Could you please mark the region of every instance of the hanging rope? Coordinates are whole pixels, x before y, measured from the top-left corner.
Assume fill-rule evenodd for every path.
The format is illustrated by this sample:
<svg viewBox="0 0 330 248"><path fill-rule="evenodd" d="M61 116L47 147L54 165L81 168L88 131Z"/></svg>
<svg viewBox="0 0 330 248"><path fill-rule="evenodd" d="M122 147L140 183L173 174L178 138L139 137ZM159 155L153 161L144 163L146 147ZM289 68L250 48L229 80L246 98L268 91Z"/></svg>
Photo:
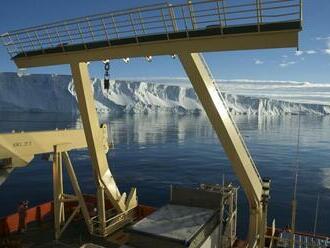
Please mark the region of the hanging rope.
<svg viewBox="0 0 330 248"><path fill-rule="evenodd" d="M320 194L318 193L317 197L316 208L315 212L314 227L313 232L314 236L316 235L318 220L319 208Z"/></svg>
<svg viewBox="0 0 330 248"><path fill-rule="evenodd" d="M298 176L300 164L300 159L299 161L300 155L300 148L301 124L301 104L299 108L298 119L298 131L297 136L296 153L296 164L295 175L294 188L293 197L296 201L297 188L298 180Z"/></svg>
<svg viewBox="0 0 330 248"><path fill-rule="evenodd" d="M297 136L296 155L296 161L295 176L293 194L291 214L291 233L292 235L290 241L290 248L294 248L295 246L295 235L296 225L297 205L297 191L298 179L298 175L300 167L299 163L300 147L300 143L301 123L301 104L299 108L298 119L298 131Z"/></svg>
<svg viewBox="0 0 330 248"><path fill-rule="evenodd" d="M104 81L104 89L108 91L109 91L110 85L110 79L109 81L110 74L109 76L110 64L108 60L106 63L105 61L104 70L105 68Z"/></svg>

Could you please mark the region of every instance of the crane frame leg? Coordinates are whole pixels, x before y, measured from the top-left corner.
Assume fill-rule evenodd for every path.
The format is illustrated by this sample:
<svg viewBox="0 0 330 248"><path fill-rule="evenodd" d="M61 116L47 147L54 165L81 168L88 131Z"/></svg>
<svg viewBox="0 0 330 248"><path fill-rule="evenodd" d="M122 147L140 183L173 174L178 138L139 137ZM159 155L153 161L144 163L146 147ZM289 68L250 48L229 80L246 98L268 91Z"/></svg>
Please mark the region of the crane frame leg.
<svg viewBox="0 0 330 248"><path fill-rule="evenodd" d="M97 198L98 214L96 235L106 236L120 227L120 224L124 225L128 222L132 221L132 210L136 208L138 204L137 202L136 189L133 187L128 197L126 197L126 193L121 194L111 173L103 145L104 136L99 127L100 127L95 105L91 81L89 75L87 62L77 62L71 64L71 69L80 112L82 120L89 152L94 172L97 190ZM105 207L105 200L106 195L110 199L112 206L117 210L117 216L108 216Z"/></svg>
<svg viewBox="0 0 330 248"><path fill-rule="evenodd" d="M62 158L61 153L57 151L57 147L55 145L54 149L53 160L53 198L54 218L55 234L55 238L56 240L60 238L61 228L61 227L65 221L64 206L64 202L60 201L63 195L63 185L62 164Z"/></svg>
<svg viewBox="0 0 330 248"><path fill-rule="evenodd" d="M90 216L84 199L77 180L73 167L68 154L65 150L61 149L61 145L54 146L53 161L53 179L54 201L54 216L55 236L55 240L58 240L67 227L76 215L81 211L88 228L89 232L92 233L92 225ZM65 166L73 188L75 194L73 195L65 194L63 184L63 161ZM77 206L71 214L66 221L65 214L65 202L77 202Z"/></svg>
<svg viewBox="0 0 330 248"><path fill-rule="evenodd" d="M207 65L200 53L179 53L178 55L182 64L205 111L225 151L240 182L244 189L248 199L250 208L249 211L250 216L249 221L249 235L248 237L249 247L263 247L265 229L263 225L262 206L263 184L259 174L240 134L231 117L228 109L221 95L218 91Z"/></svg>
<svg viewBox="0 0 330 248"><path fill-rule="evenodd" d="M62 153L62 157L69 177L72 185L73 190L78 201L80 206L81 210L83 216L88 229L91 234L92 230L92 226L91 219L89 214L88 209L86 204L76 176L68 153L66 151Z"/></svg>
<svg viewBox="0 0 330 248"><path fill-rule="evenodd" d="M96 110L90 77L89 78L88 65L84 62L71 64L72 73L75 89L77 95L79 108L82 120L89 152L90 154L95 175L97 178L96 182L101 182L101 185L96 185L104 188L105 186L110 191L108 195L114 207L120 212L126 211L124 202L120 201L121 195L109 169L107 159L102 144L102 134L99 129L100 126ZM109 185L104 185L103 180L105 176Z"/></svg>

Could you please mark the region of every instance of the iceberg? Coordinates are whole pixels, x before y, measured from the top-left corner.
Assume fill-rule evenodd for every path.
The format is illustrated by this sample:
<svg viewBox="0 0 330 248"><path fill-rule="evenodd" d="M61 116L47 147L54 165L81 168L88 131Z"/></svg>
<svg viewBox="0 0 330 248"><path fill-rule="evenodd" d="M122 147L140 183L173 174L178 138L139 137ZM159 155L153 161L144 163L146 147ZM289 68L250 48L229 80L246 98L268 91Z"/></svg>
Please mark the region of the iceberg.
<svg viewBox="0 0 330 248"><path fill-rule="evenodd" d="M72 80L71 76L61 75L44 75L40 74L36 75L17 75L17 73L0 73L0 111L33 112L54 112L58 113L63 112L76 112L77 110L76 101L69 89L69 86Z"/></svg>
<svg viewBox="0 0 330 248"><path fill-rule="evenodd" d="M94 78L91 82L98 113L142 113L165 112L185 114L198 114L204 111L191 85L184 83L171 83L169 78L167 83L155 82L143 80L111 80L109 91L103 90L102 79ZM311 83L273 81L265 82L246 80L234 81L219 82L222 94L232 114L239 115L268 115L272 116L301 113L319 115L330 115L330 106L324 102L306 97L310 90L298 100L297 94L285 97L281 90L293 94L293 89L306 91L305 87L312 88ZM33 112L79 113L72 77L68 75L50 75L46 74L18 75L14 73L0 73L0 111ZM322 95L323 98L330 97L330 86L329 91ZM323 85L315 84L315 87L328 87L328 85Z"/></svg>

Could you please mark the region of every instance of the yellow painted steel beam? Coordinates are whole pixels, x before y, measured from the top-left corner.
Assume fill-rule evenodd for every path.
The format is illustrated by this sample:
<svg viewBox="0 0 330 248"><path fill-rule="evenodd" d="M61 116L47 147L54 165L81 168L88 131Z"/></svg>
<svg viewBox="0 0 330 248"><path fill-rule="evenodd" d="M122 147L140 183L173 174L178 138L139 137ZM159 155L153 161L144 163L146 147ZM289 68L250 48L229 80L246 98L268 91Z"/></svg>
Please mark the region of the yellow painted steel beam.
<svg viewBox="0 0 330 248"><path fill-rule="evenodd" d="M81 209L81 212L83 216L88 229L91 234L92 232L92 224L90 220L90 217L87 206L84 199L82 192L79 185L78 180L74 171L74 169L67 151L66 151L62 153L63 160L70 180L72 185L73 190L78 201Z"/></svg>
<svg viewBox="0 0 330 248"><path fill-rule="evenodd" d="M88 229L89 233L93 233L93 228L88 209L86 204L82 193L70 159L65 147L61 147L61 145L57 145L59 146L54 146L53 169L53 192L54 214L54 223L55 239L58 240L67 227L73 219L77 213L81 211ZM63 174L63 163L65 165L68 175L75 195L71 195L64 193ZM71 213L70 217L65 215L65 202L76 202L78 203L75 210Z"/></svg>
<svg viewBox="0 0 330 248"><path fill-rule="evenodd" d="M81 51L63 52L51 54L47 54L25 57L18 58L14 60L18 68L24 68L65 64L72 64L84 61L96 61L108 59L117 59L129 57L142 57L150 55L154 56L176 54L180 52L191 53L223 51L248 50L257 49L283 48L294 47L298 47L298 32L301 30L292 30L288 31L258 32L254 33L218 36L212 36L200 38L180 39L125 45L107 47L82 50Z"/></svg>
<svg viewBox="0 0 330 248"><path fill-rule="evenodd" d="M87 145L84 130L80 129L78 130L58 130L46 131L28 132L24 132L10 133L0 134L0 160L4 159L8 161L8 165L3 166L9 168L13 168L25 166L33 159L34 155L48 153L52 153L54 150L54 145L61 145L61 147L65 147L65 151L69 151L73 149L79 149L87 147ZM107 142L104 138L101 142L102 142L104 152L107 152ZM99 131L104 133L105 129L103 128L99 128Z"/></svg>
<svg viewBox="0 0 330 248"><path fill-rule="evenodd" d="M99 127L100 126L96 110L91 82L89 75L87 63L83 62L71 64L71 68L80 111L89 151L94 171L96 178L97 186L102 188L111 201L114 207L120 212L126 211L125 200L125 194L121 195L115 181L109 168L107 159L104 151L102 142L103 138L103 135Z"/></svg>
<svg viewBox="0 0 330 248"><path fill-rule="evenodd" d="M237 176L247 196L249 202L250 208L249 244L252 245L264 231L262 224L262 203L263 185L262 180L243 140L231 117L228 109L223 99L219 93L209 70L201 54L195 53L179 53L178 55L183 66L206 113L232 165L233 169ZM260 245L259 240L257 245Z"/></svg>
<svg viewBox="0 0 330 248"><path fill-rule="evenodd" d="M60 232L61 226L65 221L64 208L64 204L61 200L61 196L63 195L63 184L62 157L62 153L57 151L57 146L55 146L54 149L53 170L53 192L54 214L54 221L55 235L55 239L58 240L60 236Z"/></svg>

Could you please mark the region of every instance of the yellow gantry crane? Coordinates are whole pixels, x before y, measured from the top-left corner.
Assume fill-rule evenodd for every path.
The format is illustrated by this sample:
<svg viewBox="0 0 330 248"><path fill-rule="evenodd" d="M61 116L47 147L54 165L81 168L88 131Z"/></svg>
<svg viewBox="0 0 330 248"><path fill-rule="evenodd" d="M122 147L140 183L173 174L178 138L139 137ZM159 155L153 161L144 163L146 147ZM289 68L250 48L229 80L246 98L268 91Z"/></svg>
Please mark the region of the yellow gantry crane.
<svg viewBox="0 0 330 248"><path fill-rule="evenodd" d="M247 196L250 216L249 223L248 247L264 247L265 234L267 222L267 209L270 182L261 178L241 135L235 124L201 53L259 49L298 47L298 34L301 30L302 20L302 0L246 0L241 3L229 0L211 0L198 2L189 1L182 4L172 5L167 3L147 6L125 11L112 12L54 23L6 33L1 36L2 40L14 62L20 68L66 64L70 64L89 153L91 157L97 188L98 209L97 228L90 228L91 232L97 235L105 236L129 220L129 212L137 206L136 189L132 189L129 195L120 192L110 170L102 142L103 137L95 106L87 62L93 61L155 56L162 55L177 55L180 60L215 131ZM109 219L105 210L105 199L106 195L118 212L116 216Z"/></svg>
<svg viewBox="0 0 330 248"><path fill-rule="evenodd" d="M71 221L80 210L86 222L88 229L91 233L94 232L92 223L93 221L89 213L69 156L69 151L79 149L86 148L87 146L84 129L76 130L61 130L30 132L14 132L6 134L0 134L0 185L6 180L10 172L17 168L21 168L26 166L31 162L35 155L44 154L52 154L53 170L53 184L54 204L55 238L58 239ZM102 148L100 152L107 153L109 149L107 126L103 125L98 131L103 135L99 142ZM64 193L63 176L63 164L64 164L74 191L74 195ZM64 211L64 202L77 202L77 206L69 218L66 221Z"/></svg>

